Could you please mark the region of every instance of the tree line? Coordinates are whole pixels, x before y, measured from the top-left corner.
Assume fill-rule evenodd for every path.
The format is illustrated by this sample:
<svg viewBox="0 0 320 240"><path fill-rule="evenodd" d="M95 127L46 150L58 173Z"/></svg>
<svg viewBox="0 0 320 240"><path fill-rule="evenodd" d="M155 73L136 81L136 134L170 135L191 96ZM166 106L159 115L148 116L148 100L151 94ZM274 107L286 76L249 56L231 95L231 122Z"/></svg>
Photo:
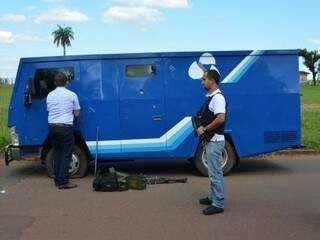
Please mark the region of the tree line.
<svg viewBox="0 0 320 240"><path fill-rule="evenodd" d="M6 85L13 84L14 83L14 79L10 78L4 78L0 77L0 84L8 84Z"/></svg>

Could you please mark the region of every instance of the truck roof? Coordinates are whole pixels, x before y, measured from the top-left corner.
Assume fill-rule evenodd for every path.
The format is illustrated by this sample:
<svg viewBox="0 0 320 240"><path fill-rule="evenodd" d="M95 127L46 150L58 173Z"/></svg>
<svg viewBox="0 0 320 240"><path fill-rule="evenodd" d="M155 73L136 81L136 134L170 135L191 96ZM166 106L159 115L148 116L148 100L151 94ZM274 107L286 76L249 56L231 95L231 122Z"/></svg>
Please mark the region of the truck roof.
<svg viewBox="0 0 320 240"><path fill-rule="evenodd" d="M21 58L21 62L37 62L60 61L65 61L86 60L91 60L114 59L124 59L147 58L160 58L171 57L169 58L176 57L194 57L198 56L204 52L212 52L216 56L246 56L252 52L252 50L245 50L243 51L205 51L183 52L160 52L138 53L130 53L108 54L102 54L80 55L57 56L37 57ZM263 52L263 55L297 55L299 51L298 49L287 49L285 50L267 50Z"/></svg>

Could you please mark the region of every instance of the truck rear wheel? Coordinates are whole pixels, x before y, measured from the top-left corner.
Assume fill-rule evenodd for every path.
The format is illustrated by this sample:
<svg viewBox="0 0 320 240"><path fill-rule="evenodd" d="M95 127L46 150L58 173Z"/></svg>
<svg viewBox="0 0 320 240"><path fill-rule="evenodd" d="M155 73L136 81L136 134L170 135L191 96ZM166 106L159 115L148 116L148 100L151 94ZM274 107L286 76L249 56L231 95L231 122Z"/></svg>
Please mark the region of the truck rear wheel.
<svg viewBox="0 0 320 240"><path fill-rule="evenodd" d="M235 166L236 162L236 155L233 146L227 141L226 140L223 155L223 161L222 166L224 175L226 176L232 169ZM197 169L203 176L208 176L207 162L205 158L204 148L203 148L202 144L199 144L196 154L194 162Z"/></svg>
<svg viewBox="0 0 320 240"><path fill-rule="evenodd" d="M69 170L70 178L80 178L85 176L88 168L88 159L85 153L79 146L75 145L73 149L72 157L72 161L71 161ZM46 168L48 176L52 178L54 177L54 164L53 153L53 149L50 149L50 150L47 155L45 160L46 164Z"/></svg>

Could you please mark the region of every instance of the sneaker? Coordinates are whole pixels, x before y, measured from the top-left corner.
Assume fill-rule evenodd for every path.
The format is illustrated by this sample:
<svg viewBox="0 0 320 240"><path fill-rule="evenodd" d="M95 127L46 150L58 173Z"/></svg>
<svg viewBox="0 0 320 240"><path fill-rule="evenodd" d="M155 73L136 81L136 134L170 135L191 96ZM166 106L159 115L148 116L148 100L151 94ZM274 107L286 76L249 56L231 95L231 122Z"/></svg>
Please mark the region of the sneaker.
<svg viewBox="0 0 320 240"><path fill-rule="evenodd" d="M212 203L212 202L208 197L206 198L200 199L199 202L201 205L211 205Z"/></svg>
<svg viewBox="0 0 320 240"><path fill-rule="evenodd" d="M224 212L224 209L223 208L219 208L214 206L209 206L209 207L203 210L203 214L206 215L211 215L220 213Z"/></svg>

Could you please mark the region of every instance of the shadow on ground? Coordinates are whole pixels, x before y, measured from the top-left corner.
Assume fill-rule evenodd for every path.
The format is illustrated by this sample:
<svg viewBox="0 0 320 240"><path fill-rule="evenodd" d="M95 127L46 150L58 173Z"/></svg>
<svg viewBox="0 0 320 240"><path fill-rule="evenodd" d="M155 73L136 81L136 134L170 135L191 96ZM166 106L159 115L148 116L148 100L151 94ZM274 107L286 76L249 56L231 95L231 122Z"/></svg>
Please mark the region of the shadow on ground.
<svg viewBox="0 0 320 240"><path fill-rule="evenodd" d="M283 166L280 161L271 161L267 159L261 158L250 158L246 159L242 159L240 165L236 167L233 170L230 175L240 175L259 174L289 174L293 172L290 168Z"/></svg>
<svg viewBox="0 0 320 240"><path fill-rule="evenodd" d="M163 175L186 176L184 175L199 176L200 175L193 165L189 162L184 160L137 160L139 161L125 162L109 162L107 163L101 162L97 165L99 169L106 169L109 167L115 167L116 170L131 174ZM265 159L251 158L242 160L240 166L237 166L230 174L230 176L237 175L266 174L286 174L291 173L291 170L281 165L281 163L276 161L272 161ZM28 177L35 177L46 176L45 166L39 162L25 162L17 162L7 167L1 166L0 178L5 179L12 179ZM91 176L94 174L94 164L93 162L89 164L88 175Z"/></svg>

